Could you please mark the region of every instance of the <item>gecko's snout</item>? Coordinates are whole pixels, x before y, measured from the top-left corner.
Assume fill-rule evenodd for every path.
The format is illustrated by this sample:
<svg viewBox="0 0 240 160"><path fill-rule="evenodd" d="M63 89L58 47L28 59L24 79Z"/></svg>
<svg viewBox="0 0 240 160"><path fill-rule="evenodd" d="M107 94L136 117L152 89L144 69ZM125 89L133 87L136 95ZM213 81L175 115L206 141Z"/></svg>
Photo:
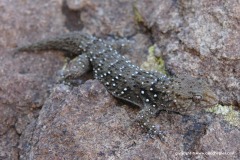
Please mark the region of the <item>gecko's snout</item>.
<svg viewBox="0 0 240 160"><path fill-rule="evenodd" d="M206 107L211 107L216 105L216 103L217 105L219 100L218 97L213 91L209 89L210 90L206 90L203 94L203 98L204 96L203 102L205 103Z"/></svg>

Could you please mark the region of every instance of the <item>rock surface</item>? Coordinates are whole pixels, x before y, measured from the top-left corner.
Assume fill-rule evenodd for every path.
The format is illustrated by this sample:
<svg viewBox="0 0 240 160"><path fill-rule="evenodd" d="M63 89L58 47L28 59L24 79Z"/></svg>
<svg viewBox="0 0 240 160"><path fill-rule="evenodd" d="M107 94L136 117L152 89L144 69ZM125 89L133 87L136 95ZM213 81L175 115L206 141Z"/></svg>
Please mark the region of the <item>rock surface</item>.
<svg viewBox="0 0 240 160"><path fill-rule="evenodd" d="M17 45L21 45L69 31L79 30L105 38L110 36L126 37L135 42L133 50L125 54L135 63L139 65L144 62L147 55L148 46L156 45L156 56L162 56L168 69L175 73L186 73L206 78L220 98L220 103L224 105L231 104L240 107L240 29L239 25L240 13L240 2L226 1L174 1L142 0L134 2L127 0L109 0L103 1L85 0L49 1L45 0L39 1L17 1L13 3L7 0L1 0L0 5L0 48L0 147L0 159L117 159L240 159L240 133L239 126L233 126L223 120L221 116L203 112L196 115L183 115L162 112L154 121L160 124L162 130L169 131L163 142L157 138L153 139L146 137L138 125L129 126L130 120L134 118L138 109L113 98L97 80L89 80L79 86L71 87L61 84L55 85L54 81L57 71L63 66L64 60L63 54L49 51L41 54L28 53L14 54L14 49Z"/></svg>

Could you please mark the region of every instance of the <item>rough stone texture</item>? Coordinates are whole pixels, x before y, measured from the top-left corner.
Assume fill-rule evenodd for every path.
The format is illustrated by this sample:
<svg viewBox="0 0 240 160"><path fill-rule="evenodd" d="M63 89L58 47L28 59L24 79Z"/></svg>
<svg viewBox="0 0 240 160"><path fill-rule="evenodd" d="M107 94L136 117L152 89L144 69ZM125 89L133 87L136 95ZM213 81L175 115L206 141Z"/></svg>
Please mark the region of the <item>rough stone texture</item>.
<svg viewBox="0 0 240 160"><path fill-rule="evenodd" d="M56 73L63 64L63 57L60 53L46 52L41 54L23 53L13 56L13 50L16 46L68 31L78 30L104 37L111 35L130 38L136 42L133 48L134 52L125 53L134 63L141 64L145 59L148 47L155 44L159 47L157 55L163 56L169 69L176 73L186 72L196 76L200 76L206 78L220 98L222 104L233 104L239 107L240 101L240 56L239 52L240 48L239 18L240 5L238 1L175 1L141 0L137 1L119 0L96 1L92 0L66 1L33 1L29 0L12 2L7 0L1 0L0 5L0 82L0 159L76 159L80 157L84 159L201 159L240 159L240 147L239 128L232 126L223 120L221 116L215 116L211 114L201 113L197 115L185 115L169 114L164 112L154 121L160 124L163 130L169 131L164 141L147 138L137 125L129 126L129 120L134 118L138 109L115 100L98 81L88 81L80 86L72 88L62 85L53 86ZM195 155L187 152L205 153L209 152L227 153L231 155ZM136 22L136 13L133 8L135 8L142 21Z"/></svg>
<svg viewBox="0 0 240 160"><path fill-rule="evenodd" d="M157 1L153 0L147 1L141 0L138 4L139 11L144 19L144 23L149 27L152 32L160 51L159 55L165 56L167 60L167 66L173 70L173 72L178 73L186 72L200 77L206 78L213 87L220 98L220 101L225 104L232 104L240 106L240 56L239 52L240 48L240 29L239 25L240 13L240 6L239 1L196 1Z"/></svg>
<svg viewBox="0 0 240 160"><path fill-rule="evenodd" d="M209 159L217 159L221 160L228 159L239 159L240 154L239 151L239 130L240 129L236 130L233 128L227 123L221 122L221 119L216 118L212 124L211 124L206 132L206 133L201 139L199 143L202 145L199 145L197 149L198 150L200 150L205 153L213 151L218 152L220 153L216 153L213 152L212 155L208 155L204 156L204 158ZM225 155L218 155L221 154L221 152L224 153L229 153ZM204 145L203 146L202 144L206 144Z"/></svg>
<svg viewBox="0 0 240 160"><path fill-rule="evenodd" d="M133 3L127 0L113 1L115 0L103 1L96 1L88 0L86 1L78 0L78 2L81 2L79 6L79 10L81 10L81 12L80 17L79 17L84 25L83 31L86 32L97 35L115 35L127 37L134 35L136 32L134 20L134 16L132 12L132 5ZM76 6L72 5L73 0L67 0L69 9L73 9L76 10Z"/></svg>
<svg viewBox="0 0 240 160"><path fill-rule="evenodd" d="M52 2L44 3L29 1L19 1L13 2L6 0L0 2L0 48L0 82L0 159L19 159L19 151L18 147L19 141L19 137L26 128L29 123L38 117L40 108L43 104L54 81L54 75L58 69L60 69L63 64L63 58L59 55L49 54L45 53L40 55L22 54L13 55L13 49L18 44L23 44L29 41L45 37L50 34L46 32L53 30L53 33L62 32L64 27L62 26L61 21L63 21L63 17L60 13L57 19L56 13L61 11L61 3Z"/></svg>
<svg viewBox="0 0 240 160"><path fill-rule="evenodd" d="M192 155L178 155L181 151L190 152L201 152L206 153L210 151L223 153L228 152L235 153L229 157L238 159L237 150L232 148L229 144L234 144L234 146L239 148L239 141L238 137L239 131L229 126L224 127L219 124L212 116L200 113L198 117L192 116L183 116L172 114L163 113L156 122L162 124L161 128L170 132L163 142L158 139L150 139L145 137L138 126L128 126L130 121L135 115L137 110L116 104L116 101L97 80L89 80L82 85L77 87L71 88L65 85L59 85L55 86L51 94L45 103L37 120L32 122L27 127L20 138L20 159L76 159L80 157L83 159L145 159L153 158L158 159L173 159L178 157L192 158ZM226 141L220 142L218 134L215 130L219 131L221 138L225 137ZM203 158L212 156L198 156ZM224 121L222 125L228 125ZM211 143L218 145L213 147ZM228 130L223 132L226 127ZM225 143L224 147L220 146ZM225 158L230 156L222 156Z"/></svg>

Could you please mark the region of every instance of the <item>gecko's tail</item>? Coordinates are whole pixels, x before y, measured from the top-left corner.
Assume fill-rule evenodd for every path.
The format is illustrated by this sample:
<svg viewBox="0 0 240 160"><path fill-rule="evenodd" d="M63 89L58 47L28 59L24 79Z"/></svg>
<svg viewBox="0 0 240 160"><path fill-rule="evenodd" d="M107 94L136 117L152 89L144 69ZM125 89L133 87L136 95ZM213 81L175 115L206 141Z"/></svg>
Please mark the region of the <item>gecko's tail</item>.
<svg viewBox="0 0 240 160"><path fill-rule="evenodd" d="M36 51L53 50L64 51L68 53L67 56L76 56L80 54L87 49L88 46L95 40L94 37L90 36L90 35L79 32L73 32L62 35L58 36L58 37L46 39L29 45L18 47L16 50L16 52L20 52L25 51L27 52L32 51Z"/></svg>

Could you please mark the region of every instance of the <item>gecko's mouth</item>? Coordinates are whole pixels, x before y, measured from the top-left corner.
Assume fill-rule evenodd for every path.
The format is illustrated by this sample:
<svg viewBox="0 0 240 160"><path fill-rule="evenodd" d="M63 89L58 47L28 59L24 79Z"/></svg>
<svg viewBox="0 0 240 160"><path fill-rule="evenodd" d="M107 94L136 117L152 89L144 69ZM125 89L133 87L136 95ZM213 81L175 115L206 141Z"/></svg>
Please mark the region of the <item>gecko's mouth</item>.
<svg viewBox="0 0 240 160"><path fill-rule="evenodd" d="M213 107L217 105L219 103L214 103L216 104L211 104L204 106L207 108Z"/></svg>

